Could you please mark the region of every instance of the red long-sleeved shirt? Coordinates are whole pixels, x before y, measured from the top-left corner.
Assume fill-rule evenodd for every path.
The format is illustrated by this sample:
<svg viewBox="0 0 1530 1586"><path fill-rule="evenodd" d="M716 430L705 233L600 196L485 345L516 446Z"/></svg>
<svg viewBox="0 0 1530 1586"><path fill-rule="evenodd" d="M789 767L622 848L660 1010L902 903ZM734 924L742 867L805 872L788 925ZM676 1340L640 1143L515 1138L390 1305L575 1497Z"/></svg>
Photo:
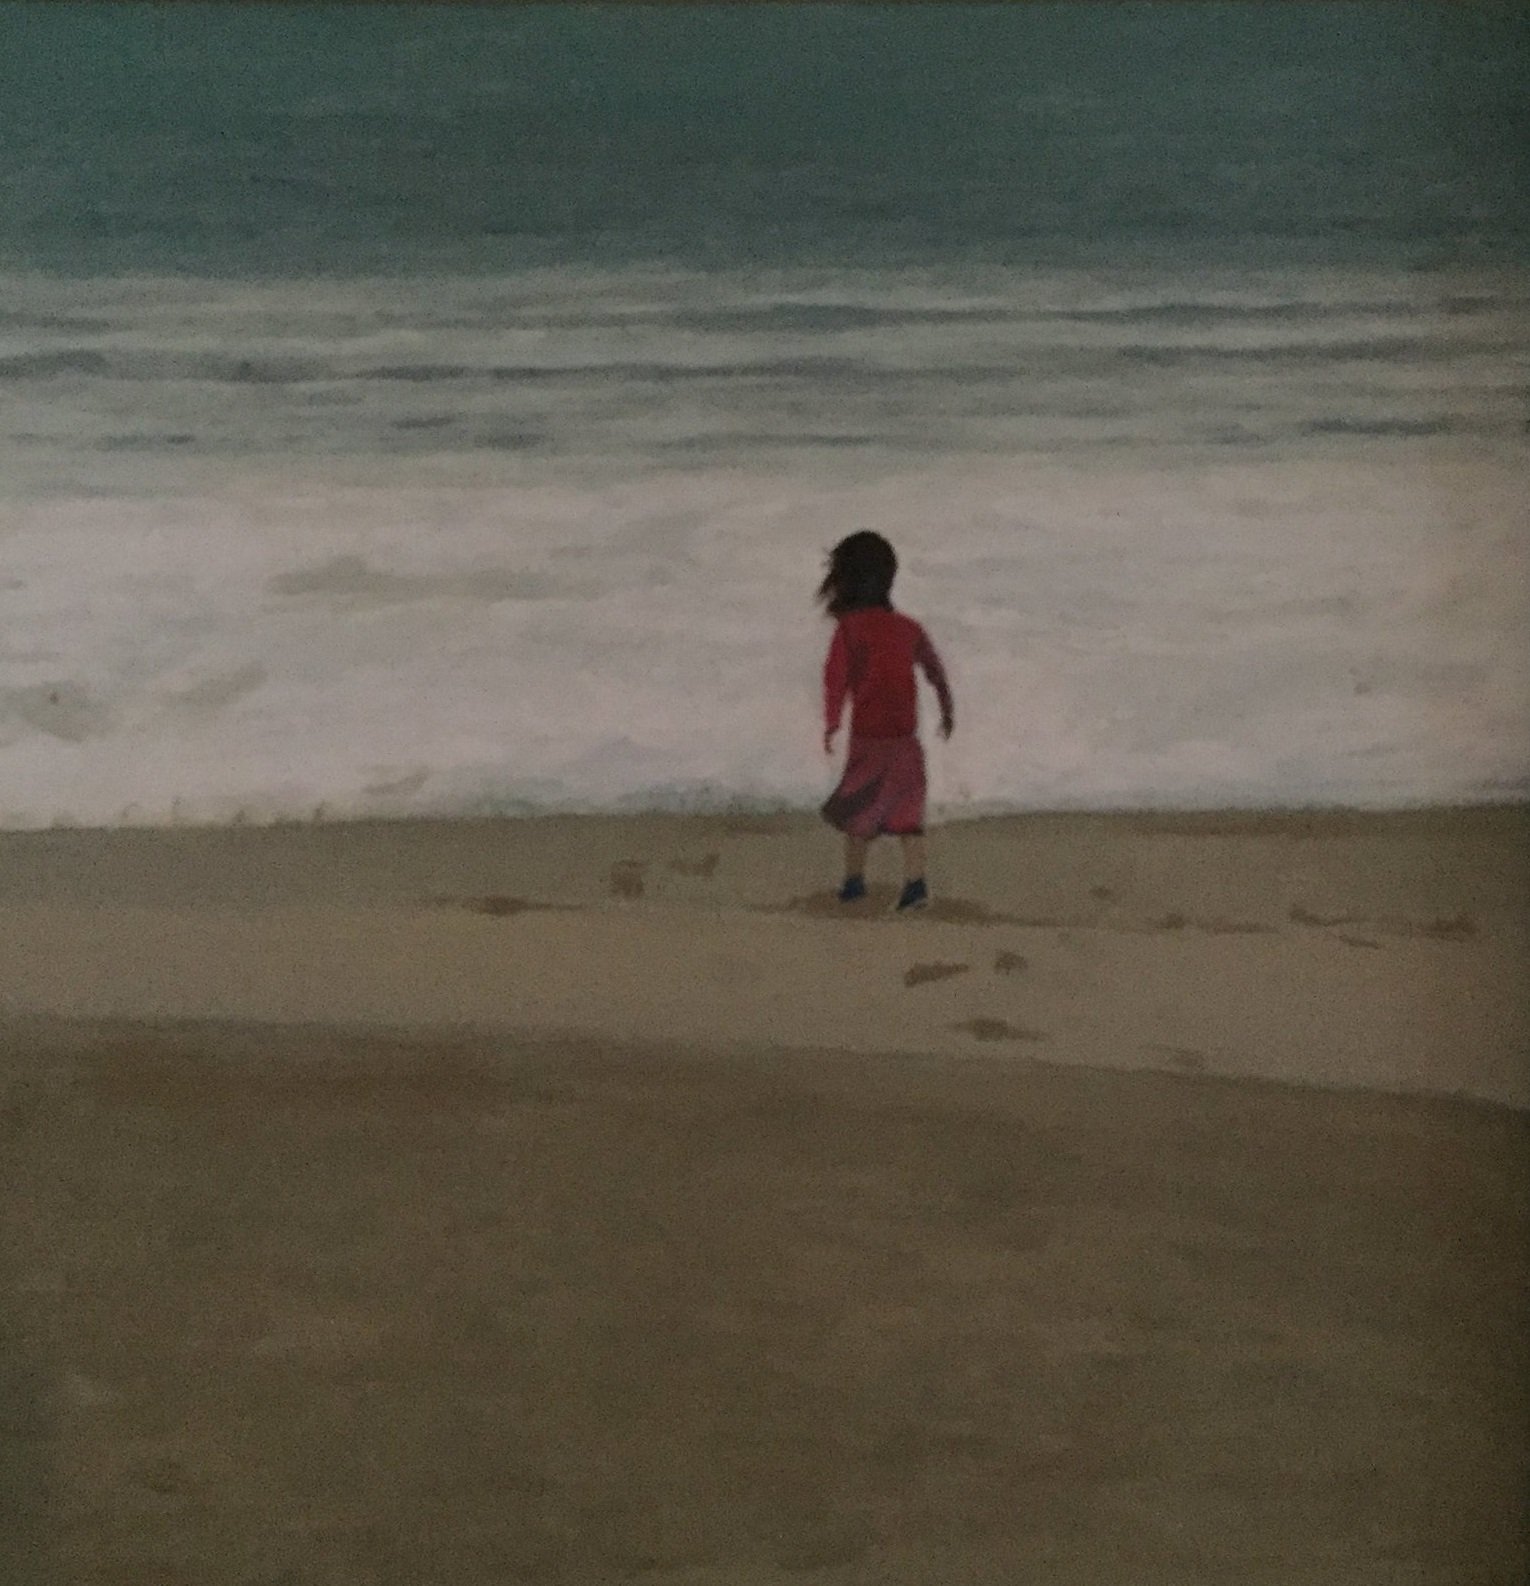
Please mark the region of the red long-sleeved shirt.
<svg viewBox="0 0 1530 1586"><path fill-rule="evenodd" d="M839 618L823 671L825 727L830 735L839 729L847 695L851 702L851 736L859 738L893 738L914 734L917 726L916 664L923 671L937 693L944 719L953 717L952 698L944 667L925 631L913 619L887 608L870 608L847 612Z"/></svg>

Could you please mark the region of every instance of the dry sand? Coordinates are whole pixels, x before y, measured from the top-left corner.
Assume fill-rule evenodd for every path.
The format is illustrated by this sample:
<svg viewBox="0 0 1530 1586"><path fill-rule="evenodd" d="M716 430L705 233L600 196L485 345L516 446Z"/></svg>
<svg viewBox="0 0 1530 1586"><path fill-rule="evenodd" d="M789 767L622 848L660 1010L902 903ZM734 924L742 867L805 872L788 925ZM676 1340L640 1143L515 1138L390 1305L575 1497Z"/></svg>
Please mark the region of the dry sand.
<svg viewBox="0 0 1530 1586"><path fill-rule="evenodd" d="M862 911L832 905L833 842L809 820L615 819L0 836L0 1581L6 1586L488 1586L491 1582L836 1583L1295 1583L1520 1583L1530 1462L1530 997L1525 986L1530 813L1507 810L1292 817L1051 817L975 823L934 834L935 909L923 919L888 919L892 875Z"/></svg>

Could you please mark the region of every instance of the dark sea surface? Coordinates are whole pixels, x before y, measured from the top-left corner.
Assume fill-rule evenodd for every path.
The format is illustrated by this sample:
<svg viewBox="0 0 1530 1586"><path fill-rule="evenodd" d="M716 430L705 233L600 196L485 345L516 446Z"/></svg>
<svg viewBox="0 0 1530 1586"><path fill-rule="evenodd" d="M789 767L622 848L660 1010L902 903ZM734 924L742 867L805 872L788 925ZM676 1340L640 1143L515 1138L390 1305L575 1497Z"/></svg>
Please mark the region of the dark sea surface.
<svg viewBox="0 0 1530 1586"><path fill-rule="evenodd" d="M985 260L1114 263L1121 252L1316 262L1523 259L1530 230L1530 12L1519 6L1329 4L527 7L0 5L0 264L16 269L277 274L508 271L568 259L726 264Z"/></svg>

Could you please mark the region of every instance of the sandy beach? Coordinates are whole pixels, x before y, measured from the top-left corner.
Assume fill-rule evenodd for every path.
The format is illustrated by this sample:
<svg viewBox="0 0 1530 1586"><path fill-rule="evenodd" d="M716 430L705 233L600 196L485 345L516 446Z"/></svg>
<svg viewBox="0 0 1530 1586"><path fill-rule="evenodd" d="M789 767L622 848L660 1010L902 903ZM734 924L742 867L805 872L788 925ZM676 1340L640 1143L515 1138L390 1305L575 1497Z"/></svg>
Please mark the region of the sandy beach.
<svg viewBox="0 0 1530 1586"><path fill-rule="evenodd" d="M700 1583L1518 1582L1526 1571L1530 1100L1530 811L1505 809L1394 814L1033 816L951 825L932 834L933 909L894 919L895 853L876 855L867 905L836 905L834 839L808 817L658 817L0 834L0 1064L4 1240L0 1252L0 1579L127 1586L648 1581Z"/></svg>
<svg viewBox="0 0 1530 1586"><path fill-rule="evenodd" d="M873 853L870 899L849 909L836 903L838 840L811 816L552 818L498 821L0 833L0 1007L12 1013L141 1020L221 1020L442 1029L469 1026L564 1037L673 1042L713 1049L813 1049L962 1058L997 1050L1015 1062L1141 1068L1530 1103L1530 810L1487 809L1386 814L1032 816L948 824L932 838L933 907L913 919L890 915L898 878L896 848Z"/></svg>

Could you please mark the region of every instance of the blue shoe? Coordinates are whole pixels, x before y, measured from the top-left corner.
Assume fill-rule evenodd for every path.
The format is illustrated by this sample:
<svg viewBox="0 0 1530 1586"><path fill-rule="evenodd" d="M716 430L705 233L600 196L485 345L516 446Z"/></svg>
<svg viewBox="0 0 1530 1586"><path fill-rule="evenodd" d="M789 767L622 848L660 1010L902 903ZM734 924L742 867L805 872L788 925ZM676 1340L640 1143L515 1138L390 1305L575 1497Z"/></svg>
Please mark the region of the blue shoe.
<svg viewBox="0 0 1530 1586"><path fill-rule="evenodd" d="M838 900L842 903L853 902L866 897L866 887L863 877L857 875L846 878L838 892Z"/></svg>
<svg viewBox="0 0 1530 1586"><path fill-rule="evenodd" d="M910 881L905 885L896 905L896 911L900 912L926 907L929 901L929 896L926 882L922 879Z"/></svg>

